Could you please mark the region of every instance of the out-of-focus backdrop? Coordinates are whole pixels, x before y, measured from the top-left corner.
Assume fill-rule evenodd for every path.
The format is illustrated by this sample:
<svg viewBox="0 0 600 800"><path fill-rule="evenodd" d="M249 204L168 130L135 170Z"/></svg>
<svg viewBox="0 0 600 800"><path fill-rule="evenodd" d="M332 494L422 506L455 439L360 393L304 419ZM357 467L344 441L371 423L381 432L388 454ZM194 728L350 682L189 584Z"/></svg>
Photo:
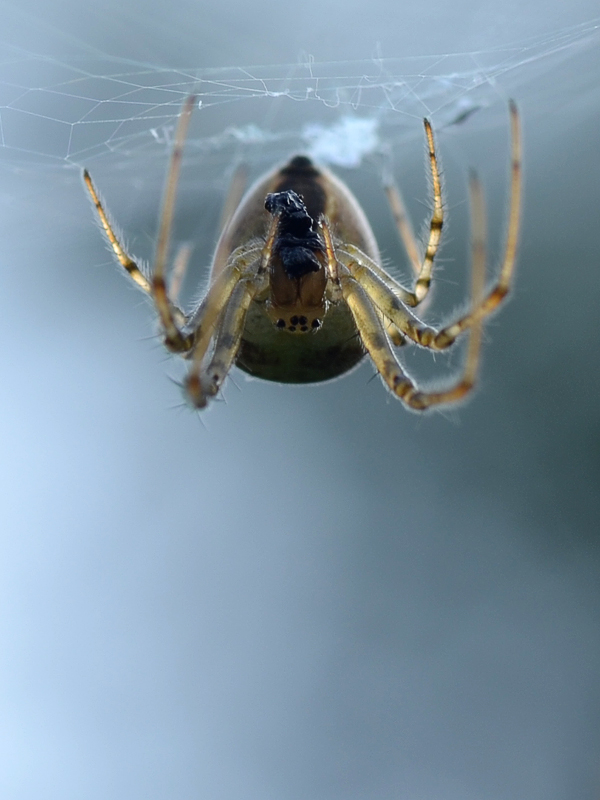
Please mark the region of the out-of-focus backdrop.
<svg viewBox="0 0 600 800"><path fill-rule="evenodd" d="M392 798L450 800L593 800L600 790L599 743L600 325L599 189L600 185L600 38L597 2L460 2L233 3L26 0L0 3L1 363L0 793L5 800L177 799L276 800ZM83 191L80 168L88 166L133 253L151 260L164 171L179 104L193 90L201 99L186 149L174 242L195 246L187 296L204 286L228 179L239 162L254 176L292 152L309 151L332 165L360 196L387 260L401 277L408 272L382 192L382 173L392 168L419 231L430 208L421 119L432 118L443 168L448 225L428 319L439 323L465 300L469 272L467 169L475 166L484 182L489 216L490 275L500 260L508 204L508 98L515 98L523 115L525 185L522 236L514 295L487 327L481 386L467 406L423 417L408 413L388 394L367 363L344 379L314 387L278 386L232 374L222 400L200 417L178 406L181 369L160 348L150 307L115 267ZM404 352L408 369L419 378L445 380L462 364L459 348L447 358Z"/></svg>

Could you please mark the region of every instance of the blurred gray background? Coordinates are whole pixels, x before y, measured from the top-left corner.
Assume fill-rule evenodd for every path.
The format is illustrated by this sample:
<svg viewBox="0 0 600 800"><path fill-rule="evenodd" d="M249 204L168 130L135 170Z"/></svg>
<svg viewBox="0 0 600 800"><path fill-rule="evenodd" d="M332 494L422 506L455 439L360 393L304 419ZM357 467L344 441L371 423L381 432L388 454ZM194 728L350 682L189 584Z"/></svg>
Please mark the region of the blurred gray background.
<svg viewBox="0 0 600 800"><path fill-rule="evenodd" d="M1 412L0 795L7 800L210 798L214 800L384 800L593 800L600 788L599 640L600 268L598 249L600 78L597 2L455 2L225 3L26 0L2 3L1 148ZM464 84L455 105L443 106L457 84L453 58L442 59L431 107L401 103L388 126L389 152L418 230L429 206L420 117L431 111L443 164L449 221L430 318L439 321L464 299L468 275L467 166L479 168L489 203L490 269L499 262L507 201L508 137L507 98L516 97L524 123L525 201L517 280L513 297L487 328L481 385L473 400L459 409L419 417L390 398L368 364L341 380L313 387L278 386L235 375L205 416L174 408L182 398L167 376L182 374L156 343L151 310L113 264L83 191L78 166L87 162L134 252L150 259L167 149L144 122L128 148L66 158L61 137L80 88L57 90L60 70L84 68L98 78L95 92L117 95L110 74L145 72L150 87L163 70L257 65L259 78L312 55L316 62L364 62L368 74L375 58L396 59L409 72L409 57L458 54L481 67L502 62L504 51L512 69L477 92ZM291 130L337 115L325 103L227 102L195 117L181 189L175 240L195 242L193 283L205 280L233 151L219 149L229 125ZM388 261L405 264L381 190L379 161L372 157L355 170L340 171L360 196ZM447 377L462 363L460 349L434 361L407 352L407 366L420 378ZM285 155L285 141L242 152L256 172ZM100 105L95 139L109 141L118 108ZM20 90L43 86L27 113L15 115ZM461 124L450 125L452 109L477 111ZM50 78L43 83L35 56L44 56Z"/></svg>

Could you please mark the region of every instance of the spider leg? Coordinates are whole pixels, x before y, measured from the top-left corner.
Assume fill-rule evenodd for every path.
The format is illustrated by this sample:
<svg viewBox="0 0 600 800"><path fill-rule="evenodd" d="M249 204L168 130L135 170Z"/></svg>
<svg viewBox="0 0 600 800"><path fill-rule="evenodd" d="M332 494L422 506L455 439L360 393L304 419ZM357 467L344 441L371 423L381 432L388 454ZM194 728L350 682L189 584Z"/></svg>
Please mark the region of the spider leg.
<svg viewBox="0 0 600 800"><path fill-rule="evenodd" d="M237 283L241 280L257 273L257 268L260 258L261 248L256 247L248 251L241 248L239 252L235 250L227 265L219 275L212 280L207 293L189 317L186 330L193 339L193 348L188 356L200 362L206 353L221 313L227 304Z"/></svg>
<svg viewBox="0 0 600 800"><path fill-rule="evenodd" d="M520 219L521 173L521 150L519 117L515 104L511 101L510 107L511 119L511 190L509 218L504 259L498 279L492 289L475 304L470 312L439 331L421 323L413 313L406 308L402 300L380 276L379 271L373 269L373 262L354 247L336 250L339 259L361 284L377 307L403 334L422 346L436 350L443 350L450 346L460 334L493 312L508 294L514 269ZM471 204L475 215L476 209L482 202L482 191L471 189Z"/></svg>
<svg viewBox="0 0 600 800"><path fill-rule="evenodd" d="M411 302L412 294L398 283L383 269L353 244L345 244L336 248L335 252L349 268L356 264L360 264L367 267L379 280L382 291L387 291L400 300L402 304L409 305ZM391 340L396 347L405 344L406 337L390 319L381 314L382 321Z"/></svg>
<svg viewBox="0 0 600 800"><path fill-rule="evenodd" d="M193 342L191 337L182 333L181 329L186 321L185 315L168 296L165 279L165 268L175 203L175 196L181 162L183 147L195 98L192 96L187 99L178 122L168 175L160 220L158 241L152 277L149 281L125 250L111 225L88 172L84 170L83 176L86 186L98 213L102 226L117 258L137 285L153 298L165 335L165 345L173 352L182 353L189 350Z"/></svg>
<svg viewBox="0 0 600 800"><path fill-rule="evenodd" d="M319 227L322 232L325 245L327 274L329 279L328 294L328 299L334 302L338 302L342 299L342 295L339 282L339 262L337 257L339 253L344 251L337 250L334 246L331 232L325 215L321 215L318 222ZM406 338L393 322L384 316L380 310L376 309L381 324L394 345L399 346L405 344ZM395 282L391 279L386 283L385 279L389 277L385 271L379 268L377 264L369 259L369 263L380 272L381 280L385 282L391 292L395 292ZM349 244L346 248L347 252L352 248L357 254L363 256L362 251ZM403 291L402 287L397 286Z"/></svg>
<svg viewBox="0 0 600 800"><path fill-rule="evenodd" d="M415 277L418 277L421 267L421 258L413 227L406 208L402 195L398 186L391 173L385 176L385 181L384 188L397 230L413 270Z"/></svg>
<svg viewBox="0 0 600 800"><path fill-rule="evenodd" d="M253 299L269 285L267 269L278 228L279 215L274 215L265 241L252 246L243 246L234 251L226 267L211 283L208 293L191 316L190 323L193 329L194 342L190 357L193 361L186 383L188 395L192 403L198 408L206 406L208 396L216 393L230 368L238 351L248 308ZM207 352L214 341L215 346L209 367L204 371L202 366ZM208 382L208 387L204 388L204 382Z"/></svg>
<svg viewBox="0 0 600 800"><path fill-rule="evenodd" d="M150 297L154 297L152 284L142 272L136 263L125 250L110 222L108 216L98 195L88 171L84 170L83 179L96 209L103 229L119 262L128 273L137 286L147 293ZM177 325L183 326L185 322L185 314L174 301L170 301L171 313ZM175 352L184 352L192 345L187 339L183 339L181 348L171 347Z"/></svg>
<svg viewBox="0 0 600 800"><path fill-rule="evenodd" d="M341 268L339 278L339 284L343 298L350 309L362 342L377 370L390 389L396 394L396 386L406 383L412 384L394 354L390 343L385 331L381 318L366 292L355 278L346 270Z"/></svg>
<svg viewBox="0 0 600 800"><path fill-rule="evenodd" d="M413 291L407 290L375 262L352 244L343 244L337 252L346 253L349 257L348 265L356 261L368 267L377 277L401 302L404 306L415 307L425 299L429 291L434 260L441 238L443 223L442 189L432 128L430 122L425 118L424 123L428 146L428 154L433 187L433 209L429 229L429 236L424 258L421 259L412 227L399 188L392 178L388 179L385 189L390 207L400 236L414 271L416 280ZM399 346L405 343L405 335L388 317L385 321L385 327L394 345ZM417 318L412 318L415 323Z"/></svg>
<svg viewBox="0 0 600 800"><path fill-rule="evenodd" d="M186 100L178 121L164 193L154 265L151 281L153 299L164 331L166 347L173 352L185 352L190 349L192 342L191 338L181 333L173 305L168 296L165 278L165 271L168 254L177 187L185 141L195 100L192 94Z"/></svg>
<svg viewBox="0 0 600 800"><path fill-rule="evenodd" d="M236 168L230 181L224 204L221 213L218 231L222 232L229 222L240 204L245 191L248 180L248 171L244 164L239 164Z"/></svg>
<svg viewBox="0 0 600 800"><path fill-rule="evenodd" d="M464 368L460 377L450 388L439 391L421 391L406 373L395 357L381 321L381 314L373 303L370 294L350 271L343 266L338 270L341 292L352 313L362 341L378 371L394 394L406 405L415 410L425 410L436 405L454 403L464 398L474 388L479 362L482 328L482 317L472 324ZM485 216L481 186L476 177L472 174L470 184L472 202L474 207L472 244L473 256L473 302L475 306L481 302L485 278Z"/></svg>
<svg viewBox="0 0 600 800"><path fill-rule="evenodd" d="M479 360L480 330L481 322L474 326L471 333L471 341L463 374L452 388L436 392L421 391L406 373L396 358L376 310L367 293L349 273L342 272L340 279L342 294L352 313L362 341L377 370L393 393L407 406L415 410L424 410L435 405L453 403L465 397L473 388Z"/></svg>
<svg viewBox="0 0 600 800"><path fill-rule="evenodd" d="M152 292L150 283L133 260L128 254L120 242L118 237L114 231L92 181L89 173L86 168L83 172L83 179L96 209L103 229L116 256L119 262L129 274L133 281L144 291L150 295Z"/></svg>
<svg viewBox="0 0 600 800"><path fill-rule="evenodd" d="M461 400L471 392L475 385L480 358L483 323L483 318L479 317L471 326L467 351L461 378L450 388L439 391L423 391L410 387L396 390L400 397L414 410L424 410L436 405L452 403ZM485 247L486 232L485 209L482 187L475 173L470 173L470 193L472 210L472 303L475 308L481 303L484 291L486 258Z"/></svg>
<svg viewBox="0 0 600 800"><path fill-rule="evenodd" d="M396 329L399 336L403 335L424 346L430 346L424 343L425 338L433 340L436 333L434 329L424 325L406 306L402 298L377 271L373 269L374 262L356 249L356 255L351 256L351 248L336 249L336 254L339 261L365 290L370 298L385 320L390 322Z"/></svg>
<svg viewBox="0 0 600 800"><path fill-rule="evenodd" d="M516 104L511 99L510 104L511 128L511 185L509 217L504 257L499 276L495 284L485 297L474 308L471 313L464 316L438 333L436 337L436 343L438 347L445 347L452 343L462 332L490 314L500 305L509 292L515 264L521 212L521 186L522 182L520 121Z"/></svg>
<svg viewBox="0 0 600 800"><path fill-rule="evenodd" d="M336 245L336 253L346 255L349 261L356 260L368 267L370 271L376 275L381 282L387 286L389 290L399 298L404 305L414 305L413 300L413 293L400 284L377 263L356 246L350 243L341 243Z"/></svg>
<svg viewBox="0 0 600 800"><path fill-rule="evenodd" d="M170 299L172 303L177 302L192 254L193 250L193 246L189 243L185 243L180 246L175 257L173 268L171 272L169 291Z"/></svg>
<svg viewBox="0 0 600 800"><path fill-rule="evenodd" d="M205 368L195 359L186 381L186 389L190 400L197 409L206 406L208 398L217 394L232 366L238 352L249 307L259 289L261 283L256 276L240 279L233 290L223 311L215 338L214 347L209 363Z"/></svg>
<svg viewBox="0 0 600 800"><path fill-rule="evenodd" d="M431 281L434 260L441 238L443 223L442 189L432 128L429 120L425 119L424 124L428 148L428 155L433 188L433 208L429 228L429 235L424 257L421 259L412 227L399 189L393 179L389 179L385 187L387 197L396 225L397 229L414 271L416 279L413 292L402 291L406 295L402 299L404 303L412 307L416 306L424 300L428 293Z"/></svg>
<svg viewBox="0 0 600 800"><path fill-rule="evenodd" d="M424 410L436 405L452 403L461 400L471 392L475 385L479 365L483 324L483 317L479 317L471 326L467 351L462 376L453 386L441 391L423 391L409 385L395 390L408 406L416 410ZM483 192L478 178L472 173L470 179L470 191L472 212L472 303L475 308L482 302L485 283L486 256L485 251L485 210Z"/></svg>
<svg viewBox="0 0 600 800"><path fill-rule="evenodd" d="M188 318L186 328L194 334L194 348L190 356L197 362L201 362L207 350L219 316L227 304L236 285L239 281L248 277L266 279L266 272L276 235L279 215L273 217L265 242L258 241L254 244L244 245L233 251L224 269L212 280L207 293Z"/></svg>
<svg viewBox="0 0 600 800"><path fill-rule="evenodd" d="M392 342L394 346L399 347L406 344L407 340L403 333L388 319L380 313L380 317L390 341Z"/></svg>

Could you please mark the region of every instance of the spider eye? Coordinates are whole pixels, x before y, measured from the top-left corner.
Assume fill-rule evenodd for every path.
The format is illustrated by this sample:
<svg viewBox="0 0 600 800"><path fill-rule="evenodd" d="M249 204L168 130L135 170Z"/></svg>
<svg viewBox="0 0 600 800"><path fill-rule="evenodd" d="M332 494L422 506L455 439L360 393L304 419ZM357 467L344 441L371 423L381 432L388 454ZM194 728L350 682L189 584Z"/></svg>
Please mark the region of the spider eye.
<svg viewBox="0 0 600 800"><path fill-rule="evenodd" d="M273 325L279 330L284 330L293 333L305 333L318 331L322 324L322 319L318 318L310 318L303 314L292 314L292 316L286 317L272 317Z"/></svg>

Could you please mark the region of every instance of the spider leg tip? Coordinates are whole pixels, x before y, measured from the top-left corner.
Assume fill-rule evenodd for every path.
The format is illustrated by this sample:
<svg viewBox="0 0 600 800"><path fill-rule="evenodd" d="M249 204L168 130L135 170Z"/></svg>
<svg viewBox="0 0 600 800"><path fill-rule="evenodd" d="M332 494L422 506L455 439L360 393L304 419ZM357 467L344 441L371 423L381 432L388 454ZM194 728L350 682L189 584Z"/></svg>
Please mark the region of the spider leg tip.
<svg viewBox="0 0 600 800"><path fill-rule="evenodd" d="M93 183L89 172L87 168L82 168L81 175L83 180L86 185L89 191L90 190L94 189Z"/></svg>
<svg viewBox="0 0 600 800"><path fill-rule="evenodd" d="M191 373L184 382L184 390L189 403L197 410L207 407L207 398L202 386L198 375Z"/></svg>

